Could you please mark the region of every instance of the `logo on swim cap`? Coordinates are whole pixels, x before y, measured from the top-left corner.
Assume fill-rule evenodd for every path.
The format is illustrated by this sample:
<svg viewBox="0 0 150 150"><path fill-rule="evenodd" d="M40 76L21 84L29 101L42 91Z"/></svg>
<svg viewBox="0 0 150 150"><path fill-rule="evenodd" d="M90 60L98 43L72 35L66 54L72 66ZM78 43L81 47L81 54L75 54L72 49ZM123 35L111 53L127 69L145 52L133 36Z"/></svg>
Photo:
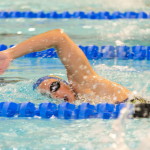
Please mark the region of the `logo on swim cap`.
<svg viewBox="0 0 150 150"><path fill-rule="evenodd" d="M47 75L49 76L45 76L38 79L33 85L33 90L37 89L38 86L44 81L48 79L56 79L63 82L64 83L68 85L68 83L64 80L61 78L57 76L51 75Z"/></svg>

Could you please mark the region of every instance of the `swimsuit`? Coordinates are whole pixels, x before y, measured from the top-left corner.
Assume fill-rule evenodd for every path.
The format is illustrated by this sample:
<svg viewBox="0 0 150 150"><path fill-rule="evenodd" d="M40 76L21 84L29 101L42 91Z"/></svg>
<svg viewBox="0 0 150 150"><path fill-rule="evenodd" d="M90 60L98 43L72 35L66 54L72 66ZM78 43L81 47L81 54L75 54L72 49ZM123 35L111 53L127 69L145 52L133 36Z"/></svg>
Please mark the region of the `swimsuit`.
<svg viewBox="0 0 150 150"><path fill-rule="evenodd" d="M132 103L133 104L146 103L150 103L150 101L147 100L141 97L137 96L134 97L134 98L126 100L126 102Z"/></svg>

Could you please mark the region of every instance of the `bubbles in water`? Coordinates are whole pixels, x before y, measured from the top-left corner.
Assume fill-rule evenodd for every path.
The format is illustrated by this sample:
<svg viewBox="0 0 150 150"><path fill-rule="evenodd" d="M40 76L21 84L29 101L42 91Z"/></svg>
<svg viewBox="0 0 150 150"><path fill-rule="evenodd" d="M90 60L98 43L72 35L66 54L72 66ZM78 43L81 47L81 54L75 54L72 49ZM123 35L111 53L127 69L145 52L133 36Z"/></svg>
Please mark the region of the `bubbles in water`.
<svg viewBox="0 0 150 150"><path fill-rule="evenodd" d="M33 28L29 28L28 31L35 31L37 29Z"/></svg>
<svg viewBox="0 0 150 150"><path fill-rule="evenodd" d="M122 41L118 40L115 41L115 42L117 46L121 46L125 45Z"/></svg>

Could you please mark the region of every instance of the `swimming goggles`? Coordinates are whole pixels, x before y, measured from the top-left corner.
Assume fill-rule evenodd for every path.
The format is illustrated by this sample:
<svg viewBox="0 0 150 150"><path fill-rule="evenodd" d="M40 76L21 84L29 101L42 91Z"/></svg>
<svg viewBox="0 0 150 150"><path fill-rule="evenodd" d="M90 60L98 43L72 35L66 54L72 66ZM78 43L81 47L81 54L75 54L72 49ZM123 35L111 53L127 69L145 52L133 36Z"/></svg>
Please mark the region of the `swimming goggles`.
<svg viewBox="0 0 150 150"><path fill-rule="evenodd" d="M50 92L55 92L59 90L60 88L60 82L58 81L54 81L56 82L52 82L50 86Z"/></svg>
<svg viewBox="0 0 150 150"><path fill-rule="evenodd" d="M50 86L50 92L53 92L51 93L58 91L60 88L60 82L58 81L54 81L56 82L52 82L52 84ZM66 96L62 99L67 102L68 101L68 97ZM50 98L53 98L51 97L53 96L49 95Z"/></svg>
<svg viewBox="0 0 150 150"><path fill-rule="evenodd" d="M39 78L33 85L33 90L37 89L40 84L45 80L50 79L55 79L59 81L61 81L66 84L68 85L68 83L64 80L60 78L57 77L46 76Z"/></svg>

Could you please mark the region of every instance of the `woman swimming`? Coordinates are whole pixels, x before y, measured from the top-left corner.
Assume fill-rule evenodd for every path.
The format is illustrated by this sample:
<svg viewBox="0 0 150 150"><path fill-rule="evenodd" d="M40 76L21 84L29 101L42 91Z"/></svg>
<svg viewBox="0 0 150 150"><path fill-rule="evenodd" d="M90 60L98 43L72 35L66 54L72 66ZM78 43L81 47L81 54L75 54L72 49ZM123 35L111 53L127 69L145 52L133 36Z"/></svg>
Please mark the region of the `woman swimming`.
<svg viewBox="0 0 150 150"><path fill-rule="evenodd" d="M102 102L117 103L123 102L128 99L131 94L129 90L121 85L114 82L108 80L97 74L93 69L89 63L86 57L80 48L60 29L55 29L32 37L26 40L15 46L4 51L0 52L0 74L4 73L7 68L12 60L32 52L36 52L44 50L52 47L56 48L58 55L65 67L67 72L68 83L62 79L58 77L49 75L41 78L33 85L33 88L38 90L42 94L47 95L55 99L61 99L67 101L71 103L78 99L89 99L89 100Z"/></svg>

